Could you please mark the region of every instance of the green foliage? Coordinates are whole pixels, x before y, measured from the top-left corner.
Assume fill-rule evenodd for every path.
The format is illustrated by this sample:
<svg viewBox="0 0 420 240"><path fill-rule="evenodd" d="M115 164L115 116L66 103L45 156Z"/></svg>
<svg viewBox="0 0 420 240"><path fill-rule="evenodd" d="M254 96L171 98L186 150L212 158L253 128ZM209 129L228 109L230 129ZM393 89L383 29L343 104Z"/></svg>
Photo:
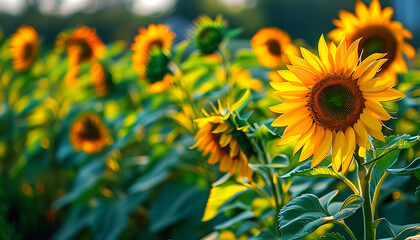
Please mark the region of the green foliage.
<svg viewBox="0 0 420 240"><path fill-rule="evenodd" d="M330 233L320 238L319 240L345 240L345 238L341 235L337 233Z"/></svg>
<svg viewBox="0 0 420 240"><path fill-rule="evenodd" d="M282 209L279 215L280 226L279 227L281 231L283 239L297 239L305 236L311 233L324 224L329 222L340 221L354 214L357 209L359 209L363 202L363 197L356 195L352 195L345 200L337 211L329 212L328 208L332 200L336 195L338 191L333 191L320 199L314 195L310 194L305 194L292 200L284 207Z"/></svg>

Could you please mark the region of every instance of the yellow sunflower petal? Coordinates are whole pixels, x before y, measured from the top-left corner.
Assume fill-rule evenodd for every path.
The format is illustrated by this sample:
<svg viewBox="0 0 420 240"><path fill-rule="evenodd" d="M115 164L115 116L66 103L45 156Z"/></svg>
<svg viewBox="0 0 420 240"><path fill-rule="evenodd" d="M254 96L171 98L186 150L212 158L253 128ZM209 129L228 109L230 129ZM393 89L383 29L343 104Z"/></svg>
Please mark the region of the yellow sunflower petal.
<svg viewBox="0 0 420 240"><path fill-rule="evenodd" d="M353 75L353 79L358 79L369 66L370 65L374 62L381 58L382 58L388 54L384 53L375 53L373 54L372 54L364 60L357 66L355 71Z"/></svg>
<svg viewBox="0 0 420 240"><path fill-rule="evenodd" d="M346 130L345 134L346 142L347 146L345 155L343 156L342 173L343 174L345 174L347 172L350 165L353 157L353 153L355 148L356 142L356 138L355 133L352 127L348 127Z"/></svg>
<svg viewBox="0 0 420 240"><path fill-rule="evenodd" d="M290 102L286 101L286 102L276 105L269 107L269 108L272 112L279 113L284 113L292 111L305 107L307 104L307 102L305 101Z"/></svg>
<svg viewBox="0 0 420 240"><path fill-rule="evenodd" d="M321 60L325 66L328 72L334 72L335 66L333 57L331 55L327 45L325 39L323 35L322 34L319 40L318 46L318 50L319 54Z"/></svg>
<svg viewBox="0 0 420 240"><path fill-rule="evenodd" d="M384 142L384 137L381 131L382 127L382 126L379 121L374 117L367 111L364 111L360 116L361 123L364 125L368 133L368 134L377 139Z"/></svg>
<svg viewBox="0 0 420 240"><path fill-rule="evenodd" d="M363 92L363 97L368 100L376 102L383 101L391 101L400 99L406 96L404 94L397 90L392 88L389 88L384 91L376 92Z"/></svg>
<svg viewBox="0 0 420 240"><path fill-rule="evenodd" d="M342 164L343 158L346 151L346 142L345 135L341 130L336 133L333 132L333 138L332 157L332 164L334 171L338 172L339 171Z"/></svg>
<svg viewBox="0 0 420 240"><path fill-rule="evenodd" d="M320 73L324 75L326 72L325 67L318 57L316 56L308 50L304 48L301 47L301 51L302 55L307 62L310 68L314 71Z"/></svg>
<svg viewBox="0 0 420 240"><path fill-rule="evenodd" d="M304 132L303 131L301 132L302 136L297 142L294 149L293 155L295 155L306 143L312 136L314 133L316 128L316 124L312 124L310 129Z"/></svg>
<svg viewBox="0 0 420 240"><path fill-rule="evenodd" d="M383 108L381 104L368 100L364 103L368 111L376 118L382 120L389 120L391 117L387 111Z"/></svg>
<svg viewBox="0 0 420 240"><path fill-rule="evenodd" d="M381 59L377 61L376 61L373 63L367 68L365 70L362 74L358 81L358 84L359 86L365 82L374 78L378 71L387 60L388 59Z"/></svg>
<svg viewBox="0 0 420 240"><path fill-rule="evenodd" d="M309 110L305 108L303 108L296 110L297 111L291 113L287 113L283 114L276 119L275 119L271 125L275 127L280 127L289 125L302 120L310 115L310 114Z"/></svg>
<svg viewBox="0 0 420 240"><path fill-rule="evenodd" d="M312 162L311 167L312 168L316 166L327 156L331 149L332 143L332 134L331 130L327 129L325 129L324 139L323 140L318 150L314 154Z"/></svg>

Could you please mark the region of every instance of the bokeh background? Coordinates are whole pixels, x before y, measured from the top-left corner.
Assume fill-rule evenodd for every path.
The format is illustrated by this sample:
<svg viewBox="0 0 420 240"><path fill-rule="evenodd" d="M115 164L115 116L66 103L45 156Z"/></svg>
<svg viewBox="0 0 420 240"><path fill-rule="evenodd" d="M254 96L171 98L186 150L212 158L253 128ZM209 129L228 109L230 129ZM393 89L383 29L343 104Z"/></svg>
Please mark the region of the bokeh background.
<svg viewBox="0 0 420 240"><path fill-rule="evenodd" d="M86 25L96 29L98 35L107 46L110 53L108 60L117 82L116 93L109 99L122 102L121 112L111 110L117 116L108 122L114 131L124 132L126 138L115 138L115 144L104 153L92 156L74 152L68 140L68 127L78 111L96 109L97 102L105 104L105 100L98 99L88 91L84 91L76 101L67 117L63 117L59 131L54 130L58 141L55 147L60 149L56 162L50 161L49 150L42 148L38 155L25 145L20 147L17 158L27 153L28 161L13 162L12 174L1 179L0 200L6 199L6 207L0 205L0 214L6 217L0 218L0 238L7 235L24 239L125 239L195 239L209 235L218 225L222 228L229 218L221 216L212 221L204 223L200 221L209 195L211 184L205 175L211 175L218 180L217 169L210 173L204 172L205 160L198 151L188 149L193 143L191 135L183 134L172 146L164 138L172 133L174 122L163 117L165 111L174 107L165 105L165 97L143 97L144 91L136 73L131 68L131 44L140 27L145 27L152 23L162 23L168 25L177 35L174 45L187 38L194 19L204 14L214 17L219 14L227 19L230 29L242 28L241 34L229 42L228 47L233 52L239 48L250 49L249 40L260 28L274 26L284 29L298 44L316 47L320 34L326 34L335 28L331 19L337 19L339 10L354 12L355 0L116 0L0 0L0 27L6 39L12 35L20 25L27 24L35 28L42 42L41 53L52 59L57 55L52 50L59 33ZM390 178L384 196L383 216L393 218L395 224L406 224L418 221L420 214L414 192L419 183L414 177ZM408 41L417 50L420 46L420 0L381 0L382 7L391 6L395 9L394 20L400 21L415 37ZM307 191L318 194L337 189L337 182L331 179L312 182L302 179L292 191L293 197ZM54 75L65 74L67 67L66 59L60 62L59 66L49 66ZM134 89L141 104L132 106L123 101L129 100L128 91ZM3 125L1 135L7 130L17 143L24 133L9 129ZM418 110L411 117L415 126L410 134L418 134ZM252 76L259 79L268 75L266 71L254 71ZM418 58L407 63L410 69L417 69L419 64ZM406 125L400 123L399 133L408 133ZM252 96L257 99L262 99L268 95L264 92ZM158 104L162 109L154 112L149 109ZM354 228L360 230L362 223L354 221ZM239 215L233 205L231 212L232 216ZM266 112L270 103L261 101ZM361 220L360 210L352 219ZM111 150L120 148L122 154L115 154ZM247 200L246 204L250 209L255 203ZM150 127L157 118L161 118L156 126ZM85 68L84 80L90 80ZM244 224L244 228L262 227ZM104 166L105 157L112 160ZM183 145L182 152L176 144ZM191 171L194 166L201 171ZM37 192L46 192L41 197ZM399 193L404 201L392 201L401 198ZM54 92L46 94L54 97ZM397 125L391 121L390 127ZM128 190L135 188L134 194ZM343 230L333 229L343 234ZM107 164L117 162L116 166Z"/></svg>
<svg viewBox="0 0 420 240"><path fill-rule="evenodd" d="M315 45L321 33L325 34L334 28L331 20L338 18L338 11L342 9L353 12L356 0L344 0L340 1L332 0L296 0L292 1L280 0L145 0L0 0L0 22L5 35L13 33L21 24L30 24L39 32L45 43L53 43L58 33L64 29L85 25L96 28L99 35L105 43L117 40L123 40L131 43L140 26L145 26L151 23L161 23L168 24L177 35L176 43L187 36L192 20L203 14L213 16L220 14L227 18L231 27L240 27L244 30L240 37L249 39L261 27L275 26L285 30L291 35L292 39L300 38L305 40L310 45ZM420 18L418 11L420 4L419 0L382 0L382 7L393 6L395 11L394 19L399 21L417 37L420 33ZM415 38L407 41L417 49L420 45L420 38Z"/></svg>

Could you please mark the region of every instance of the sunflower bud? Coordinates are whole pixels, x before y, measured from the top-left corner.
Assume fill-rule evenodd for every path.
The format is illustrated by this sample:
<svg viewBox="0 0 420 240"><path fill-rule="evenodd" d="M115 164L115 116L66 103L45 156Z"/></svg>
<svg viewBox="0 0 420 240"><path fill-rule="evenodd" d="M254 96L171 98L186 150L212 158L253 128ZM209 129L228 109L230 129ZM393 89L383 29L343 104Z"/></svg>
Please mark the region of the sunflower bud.
<svg viewBox="0 0 420 240"><path fill-rule="evenodd" d="M169 57L160 49L158 48L153 48L150 53L149 60L148 65L147 63L146 75L147 79L152 83L154 83L158 81L161 81L167 73L171 73L168 67L168 65L170 61Z"/></svg>
<svg viewBox="0 0 420 240"><path fill-rule="evenodd" d="M194 23L195 27L194 32L191 34L195 45L200 51L203 55L208 55L213 53L219 49L219 45L221 44L225 37L226 31L226 23L220 15L213 20L207 16L200 16Z"/></svg>

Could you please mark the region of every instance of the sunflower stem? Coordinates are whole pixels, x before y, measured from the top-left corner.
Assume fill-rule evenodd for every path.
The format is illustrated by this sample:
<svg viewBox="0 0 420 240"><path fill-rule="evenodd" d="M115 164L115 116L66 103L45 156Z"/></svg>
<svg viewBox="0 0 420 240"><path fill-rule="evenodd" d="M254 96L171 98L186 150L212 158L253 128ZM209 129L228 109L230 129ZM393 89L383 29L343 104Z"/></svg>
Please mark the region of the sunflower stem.
<svg viewBox="0 0 420 240"><path fill-rule="evenodd" d="M273 175L272 170L270 167L269 169L267 169L270 184L272 192L272 197L274 198L276 217L276 232L279 237L281 236L281 234L279 228L280 224L278 218L280 212L281 206L280 208L279 196L280 196L277 190L276 182ZM263 152L263 161L267 164L270 162L269 159L268 153L266 151L265 155ZM273 200L269 199L269 203L270 202Z"/></svg>
<svg viewBox="0 0 420 240"><path fill-rule="evenodd" d="M372 174L374 163L369 166L369 168L367 172L362 180L361 192L364 200L362 207L364 220L364 239L367 240L372 240L376 239L376 230L373 224L373 216L371 200L370 195L370 182Z"/></svg>

